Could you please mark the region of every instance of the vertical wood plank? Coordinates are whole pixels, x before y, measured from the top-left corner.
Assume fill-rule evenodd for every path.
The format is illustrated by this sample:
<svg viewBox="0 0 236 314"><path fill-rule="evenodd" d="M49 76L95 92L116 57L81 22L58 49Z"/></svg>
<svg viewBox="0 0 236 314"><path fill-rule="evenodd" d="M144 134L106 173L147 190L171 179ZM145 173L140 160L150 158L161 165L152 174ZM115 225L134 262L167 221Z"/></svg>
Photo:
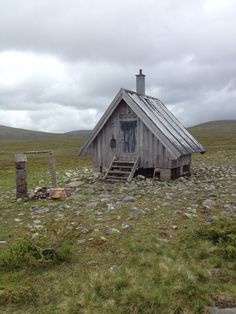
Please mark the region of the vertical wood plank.
<svg viewBox="0 0 236 314"><path fill-rule="evenodd" d="M27 188L27 173L26 168L27 156L24 154L16 154L15 157L16 178L16 198L24 198L28 197Z"/></svg>

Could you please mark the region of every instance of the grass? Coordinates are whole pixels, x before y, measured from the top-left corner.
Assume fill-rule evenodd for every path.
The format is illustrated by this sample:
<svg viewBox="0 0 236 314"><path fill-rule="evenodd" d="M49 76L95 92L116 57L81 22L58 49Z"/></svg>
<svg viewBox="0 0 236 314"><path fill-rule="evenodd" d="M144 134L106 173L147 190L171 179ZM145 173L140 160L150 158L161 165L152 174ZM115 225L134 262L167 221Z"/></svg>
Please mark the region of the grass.
<svg viewBox="0 0 236 314"><path fill-rule="evenodd" d="M210 132L208 137L205 127L196 135L208 151L204 156L194 156L193 165L197 176L185 182L173 181L163 183L148 181L139 181L128 184L108 184L101 181L94 181L91 175L91 159L78 160L75 154L84 141L83 137L72 137L43 140L35 142L30 141L7 143L0 143L0 188L0 241L6 241L6 244L0 244L0 313L159 313L163 314L180 313L207 313L208 306L231 307L236 306L236 255L236 232L235 213L229 210L234 204L235 184L232 172L236 159L233 149L235 142L226 131L216 132L215 141ZM53 149L56 158L59 183L62 187L68 180L77 179L84 184L76 189L75 197L61 201L15 201L15 180L14 153L34 149ZM29 185L31 189L37 185L50 184L46 157L31 156L28 163ZM124 194L134 196L136 200L132 203L118 203ZM110 206L118 206L115 210L107 210L107 203L101 200L105 194L111 195ZM201 202L210 198L215 204L209 213ZM132 214L138 209L142 209L141 217ZM208 216L217 216L216 221L208 222ZM41 255L44 248L51 248L45 254ZM41 213L36 212L38 208L45 211ZM98 203L95 207L91 203Z"/></svg>

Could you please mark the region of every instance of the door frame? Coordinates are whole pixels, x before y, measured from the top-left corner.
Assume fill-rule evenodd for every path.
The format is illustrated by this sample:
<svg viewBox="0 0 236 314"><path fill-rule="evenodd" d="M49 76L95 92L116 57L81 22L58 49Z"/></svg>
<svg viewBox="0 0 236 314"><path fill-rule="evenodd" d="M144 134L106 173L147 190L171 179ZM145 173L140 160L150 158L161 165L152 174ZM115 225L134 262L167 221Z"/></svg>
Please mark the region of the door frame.
<svg viewBox="0 0 236 314"><path fill-rule="evenodd" d="M129 119L121 118L123 119L119 119L119 134L120 142L119 140L120 145L119 149L120 153L119 156L127 160L131 160L136 159L136 158L138 154L138 119L136 118L127 118ZM135 133L135 138L136 142L135 147L135 151L131 153L123 151L123 132L121 128L121 123L123 122L136 122Z"/></svg>

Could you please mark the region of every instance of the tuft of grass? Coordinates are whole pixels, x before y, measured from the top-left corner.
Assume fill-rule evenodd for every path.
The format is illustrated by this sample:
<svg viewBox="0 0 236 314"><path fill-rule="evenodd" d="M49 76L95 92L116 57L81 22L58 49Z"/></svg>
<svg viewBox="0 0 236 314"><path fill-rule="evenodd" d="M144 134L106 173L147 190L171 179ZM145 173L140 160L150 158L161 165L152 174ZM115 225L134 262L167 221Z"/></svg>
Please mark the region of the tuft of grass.
<svg viewBox="0 0 236 314"><path fill-rule="evenodd" d="M32 285L28 286L24 286L20 285L21 286L18 286L3 288L0 287L0 305L6 305L11 304L18 305L22 305L36 304L37 302L38 294L34 286Z"/></svg>
<svg viewBox="0 0 236 314"><path fill-rule="evenodd" d="M235 260L236 256L236 223L232 221L220 221L212 225L201 227L199 230L195 231L195 236L200 239L203 239L211 241L217 248L219 252L220 256L221 255L226 259L230 259Z"/></svg>
<svg viewBox="0 0 236 314"><path fill-rule="evenodd" d="M72 256L72 252L68 246L62 245L59 248L55 249L53 247L49 247L43 248L40 243L35 243L30 240L24 240L13 244L7 249L1 252L0 259L0 268L6 271L10 271L24 268L33 267L40 267L55 264L61 263L66 261L70 261Z"/></svg>
<svg viewBox="0 0 236 314"><path fill-rule="evenodd" d="M203 313L206 305L209 304L208 281L208 274L198 266L190 264L186 265L179 247L169 245L166 247L157 245L157 241L149 241L145 246L145 250L141 250L141 244L136 244L132 242L126 242L127 249L132 248L132 253L122 266L116 272L105 272L103 271L90 273L84 282L77 287L77 302L69 305L70 311L74 313L78 312L84 308L95 313L97 308L103 313L198 313Z"/></svg>

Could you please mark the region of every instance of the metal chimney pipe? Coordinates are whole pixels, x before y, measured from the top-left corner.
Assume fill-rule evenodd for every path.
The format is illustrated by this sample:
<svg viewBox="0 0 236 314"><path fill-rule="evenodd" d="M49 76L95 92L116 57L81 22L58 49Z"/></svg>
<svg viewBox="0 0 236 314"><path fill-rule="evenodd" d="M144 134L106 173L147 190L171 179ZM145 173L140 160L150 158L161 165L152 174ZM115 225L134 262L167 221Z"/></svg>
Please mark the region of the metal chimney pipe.
<svg viewBox="0 0 236 314"><path fill-rule="evenodd" d="M139 94L145 95L145 76L142 72L142 68L141 70L140 68L139 73L140 74L136 75L136 92Z"/></svg>

